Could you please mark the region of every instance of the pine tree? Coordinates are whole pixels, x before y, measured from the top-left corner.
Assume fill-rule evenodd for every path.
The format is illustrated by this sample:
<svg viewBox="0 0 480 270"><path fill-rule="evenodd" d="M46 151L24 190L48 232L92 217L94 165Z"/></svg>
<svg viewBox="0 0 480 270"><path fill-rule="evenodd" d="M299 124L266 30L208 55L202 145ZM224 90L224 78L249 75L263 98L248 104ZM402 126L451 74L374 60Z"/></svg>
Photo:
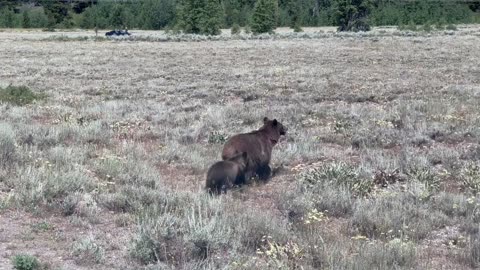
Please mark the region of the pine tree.
<svg viewBox="0 0 480 270"><path fill-rule="evenodd" d="M240 1L236 0L224 0L222 1L223 5L225 14L225 22L227 27L231 27L235 24L239 24L240 26L241 16L240 11L242 8L242 4Z"/></svg>
<svg viewBox="0 0 480 270"><path fill-rule="evenodd" d="M2 20L3 21L2 26L8 28L13 28L15 25L15 15L13 10L9 8L6 8L5 10L4 8L0 14L0 20Z"/></svg>
<svg viewBox="0 0 480 270"><path fill-rule="evenodd" d="M141 6L139 15L140 17L139 21L142 28L147 29L153 29L157 30L165 27L174 20L175 12L175 5L173 0L145 0Z"/></svg>
<svg viewBox="0 0 480 270"><path fill-rule="evenodd" d="M257 34L260 33L271 33L276 28L278 15L278 4L277 0L258 0L255 5L254 10L252 17L252 22L251 26L253 33Z"/></svg>
<svg viewBox="0 0 480 270"><path fill-rule="evenodd" d="M16 1L8 0L0 0L0 9L10 9L14 7L16 3L14 2Z"/></svg>
<svg viewBox="0 0 480 270"><path fill-rule="evenodd" d="M23 11L22 18L22 27L25 28L29 28L31 27L30 18L28 13L25 9L25 11Z"/></svg>
<svg viewBox="0 0 480 270"><path fill-rule="evenodd" d="M126 18L124 10L124 7L121 5L115 5L111 16L110 21L111 25L116 28L122 28L126 26Z"/></svg>
<svg viewBox="0 0 480 270"><path fill-rule="evenodd" d="M370 12L372 8L371 0L337 0L336 5L336 15L338 27L338 31L370 31L370 26L367 19Z"/></svg>
<svg viewBox="0 0 480 270"><path fill-rule="evenodd" d="M202 0L183 0L179 2L177 9L177 13L178 27L186 33L200 33L200 16L203 11L203 5Z"/></svg>
<svg viewBox="0 0 480 270"><path fill-rule="evenodd" d="M285 8L287 13L290 18L289 25L290 28L296 28L300 27L301 23L301 2L297 0L289 0L285 2Z"/></svg>
<svg viewBox="0 0 480 270"><path fill-rule="evenodd" d="M68 5L58 1L42 0L40 0L40 2L44 8L45 12L49 19L49 22L50 26L61 23L68 15Z"/></svg>
<svg viewBox="0 0 480 270"><path fill-rule="evenodd" d="M222 25L223 15L223 10L219 0L205 0L205 5L203 11L202 17L200 21L201 25L200 27L201 33L209 35L217 35L221 33L220 29Z"/></svg>
<svg viewBox="0 0 480 270"><path fill-rule="evenodd" d="M220 28L222 24L223 16L223 9L219 1L220 0L181 0L177 8L177 17L178 27L186 33L205 34L216 35L220 33Z"/></svg>

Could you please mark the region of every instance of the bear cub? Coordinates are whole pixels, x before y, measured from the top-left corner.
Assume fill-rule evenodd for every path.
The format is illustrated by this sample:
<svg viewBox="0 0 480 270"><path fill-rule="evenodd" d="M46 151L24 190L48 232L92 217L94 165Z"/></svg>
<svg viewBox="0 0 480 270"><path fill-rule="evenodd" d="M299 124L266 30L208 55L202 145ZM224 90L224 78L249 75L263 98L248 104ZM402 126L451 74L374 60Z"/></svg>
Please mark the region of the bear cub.
<svg viewBox="0 0 480 270"><path fill-rule="evenodd" d="M216 162L210 167L207 173L206 184L206 189L210 194L214 193L217 194L226 193L226 190L231 188L236 185L240 185L245 183L245 170L248 164L247 156L247 152L243 152L228 159Z"/></svg>

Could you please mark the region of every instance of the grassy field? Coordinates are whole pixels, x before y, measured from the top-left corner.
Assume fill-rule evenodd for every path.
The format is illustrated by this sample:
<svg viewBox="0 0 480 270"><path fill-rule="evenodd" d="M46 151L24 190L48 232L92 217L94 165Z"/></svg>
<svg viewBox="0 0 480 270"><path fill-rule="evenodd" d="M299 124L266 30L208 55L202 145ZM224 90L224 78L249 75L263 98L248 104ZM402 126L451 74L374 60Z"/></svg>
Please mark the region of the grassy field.
<svg viewBox="0 0 480 270"><path fill-rule="evenodd" d="M402 34L395 30L378 30L369 36L328 34L319 38L284 38L260 40L231 40L196 42L100 41L74 39L88 34L81 32L64 33L64 38L50 38L59 33L7 31L0 33L0 170L0 269L13 269L13 265L37 258L41 269L472 269L480 264L480 123L480 27L469 27L446 33ZM219 159L223 144L230 135L259 128L265 115L280 121L290 130L274 149L272 164L274 176L268 183L245 186L217 198L211 198L202 191L208 166ZM18 86L26 86L34 102L11 103Z"/></svg>

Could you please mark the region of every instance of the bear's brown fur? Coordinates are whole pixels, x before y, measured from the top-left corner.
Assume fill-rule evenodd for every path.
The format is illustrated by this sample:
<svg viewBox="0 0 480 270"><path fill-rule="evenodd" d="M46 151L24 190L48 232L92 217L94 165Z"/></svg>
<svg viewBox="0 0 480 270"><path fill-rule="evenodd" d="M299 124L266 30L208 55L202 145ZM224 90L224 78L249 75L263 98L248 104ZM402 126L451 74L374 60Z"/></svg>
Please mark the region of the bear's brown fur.
<svg viewBox="0 0 480 270"><path fill-rule="evenodd" d="M275 119L271 120L266 117L263 120L264 124L260 129L247 133L237 134L230 138L225 144L222 153L222 159L226 160L243 152L246 152L248 157L248 165L246 169L246 174L247 180L252 176L256 174L260 179L265 181L270 177L271 169L269 165L271 158L272 149L278 142L281 135L285 135L287 131L287 128L283 126L280 122Z"/></svg>
<svg viewBox="0 0 480 270"><path fill-rule="evenodd" d="M248 162L247 155L245 151L226 160L219 161L213 164L209 169L207 173L206 184L206 188L209 193L214 193L219 194L231 188L235 185L242 185L245 181L245 176L244 172Z"/></svg>

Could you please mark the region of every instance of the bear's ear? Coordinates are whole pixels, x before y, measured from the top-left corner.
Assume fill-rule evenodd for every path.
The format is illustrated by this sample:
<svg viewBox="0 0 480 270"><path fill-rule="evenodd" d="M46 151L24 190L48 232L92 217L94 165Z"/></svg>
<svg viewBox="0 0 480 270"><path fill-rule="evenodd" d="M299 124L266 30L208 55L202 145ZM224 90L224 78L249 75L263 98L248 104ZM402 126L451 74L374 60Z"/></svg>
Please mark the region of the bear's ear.
<svg viewBox="0 0 480 270"><path fill-rule="evenodd" d="M269 117L264 117L263 120L265 124L269 119L267 118Z"/></svg>
<svg viewBox="0 0 480 270"><path fill-rule="evenodd" d="M277 126L278 122L277 119L275 119L272 121L273 125L273 126Z"/></svg>

